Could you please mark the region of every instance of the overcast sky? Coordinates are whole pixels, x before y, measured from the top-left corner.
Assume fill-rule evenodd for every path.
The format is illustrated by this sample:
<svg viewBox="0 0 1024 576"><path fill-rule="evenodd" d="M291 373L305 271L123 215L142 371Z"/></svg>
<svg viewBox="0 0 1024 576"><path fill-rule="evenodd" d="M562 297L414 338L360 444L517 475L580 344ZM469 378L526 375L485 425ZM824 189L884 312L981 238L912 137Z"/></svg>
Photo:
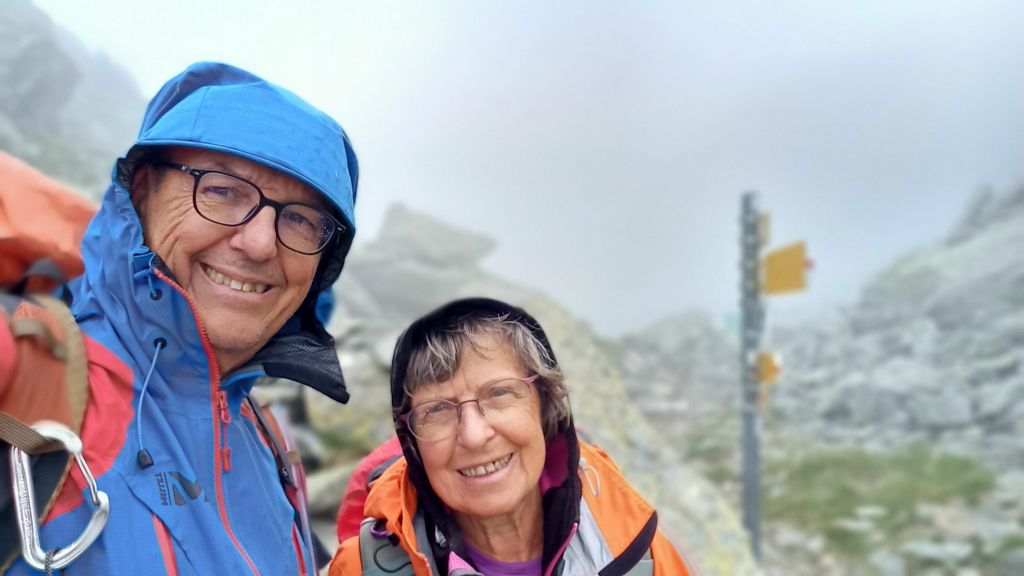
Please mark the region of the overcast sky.
<svg viewBox="0 0 1024 576"><path fill-rule="evenodd" d="M863 282L901 253L938 238L952 226L972 191L986 183L1001 191L1024 182L1024 3L1011 1L705 2L494 1L432 2L110 1L35 0L39 6L92 49L102 50L134 75L147 98L193 60L223 60L249 69L298 93L339 120L354 140L362 171L357 218L362 243L376 235L387 207L396 201L498 239L499 247L484 265L499 274L547 292L606 335L639 328L672 311L702 307L725 319L738 301L738 220L740 192L756 188L762 207L772 213L774 246L806 238L815 264L810 291L773 303L773 315L799 314L854 300Z"/></svg>

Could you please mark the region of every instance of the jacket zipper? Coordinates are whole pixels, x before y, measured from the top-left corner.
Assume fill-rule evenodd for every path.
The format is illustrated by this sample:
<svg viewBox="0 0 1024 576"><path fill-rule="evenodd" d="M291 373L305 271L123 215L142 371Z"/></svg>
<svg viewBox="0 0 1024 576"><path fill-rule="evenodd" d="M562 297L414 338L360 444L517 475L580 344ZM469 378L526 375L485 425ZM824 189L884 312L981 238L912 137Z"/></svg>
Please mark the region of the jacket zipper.
<svg viewBox="0 0 1024 576"><path fill-rule="evenodd" d="M570 542L574 536L578 528L578 522L574 522L567 537L547 568L544 573L544 576L551 576L555 568L558 564L565 552Z"/></svg>
<svg viewBox="0 0 1024 576"><path fill-rule="evenodd" d="M219 388L221 377L219 364L213 351L206 329L202 322L194 303L190 297L177 283L173 281L158 268L150 268L156 276L174 288L188 303L200 334L200 340L207 358L210 374L210 387L212 416L217 423L213 426L214 434L214 472L216 499L218 511L222 524L230 539L253 573L258 576L259 571L237 538L231 525L228 516L225 501L223 485L223 468L224 464L222 448L222 427L220 409L221 405L217 398L223 393ZM224 408L227 408L225 400Z"/></svg>
<svg viewBox="0 0 1024 576"><path fill-rule="evenodd" d="M223 390L219 390L217 394L218 400L219 421L222 431L220 447L221 455L222 470L226 472L231 470L231 449L228 440L228 425L231 421L231 416L227 400L226 394Z"/></svg>

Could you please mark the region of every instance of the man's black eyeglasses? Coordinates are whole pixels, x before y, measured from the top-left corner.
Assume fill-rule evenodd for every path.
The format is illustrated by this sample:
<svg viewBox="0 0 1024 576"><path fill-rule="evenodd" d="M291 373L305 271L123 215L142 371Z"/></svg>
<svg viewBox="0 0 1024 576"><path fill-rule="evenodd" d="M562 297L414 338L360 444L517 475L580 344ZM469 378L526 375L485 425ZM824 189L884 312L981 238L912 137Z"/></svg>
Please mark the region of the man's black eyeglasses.
<svg viewBox="0 0 1024 576"><path fill-rule="evenodd" d="M302 254L313 255L323 251L335 235L344 233L346 227L332 215L321 209L300 203L283 203L268 199L256 185L237 176L216 170L205 170L165 161L154 161L154 165L170 168L190 175L194 178L193 205L198 214L209 221L226 226L241 226L253 219L266 205L272 207L276 211L275 226L277 238L285 247Z"/></svg>

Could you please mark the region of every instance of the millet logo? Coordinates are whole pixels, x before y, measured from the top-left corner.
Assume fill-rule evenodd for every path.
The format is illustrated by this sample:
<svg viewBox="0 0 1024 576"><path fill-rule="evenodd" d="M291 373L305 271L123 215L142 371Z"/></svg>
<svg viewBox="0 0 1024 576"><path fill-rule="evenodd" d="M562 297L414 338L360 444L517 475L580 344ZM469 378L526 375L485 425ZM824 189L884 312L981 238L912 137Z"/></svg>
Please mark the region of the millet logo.
<svg viewBox="0 0 1024 576"><path fill-rule="evenodd" d="M191 501L198 499L203 493L202 487L198 480L194 481L190 480L179 472L171 472L167 473L157 473L155 477L162 504L166 506L173 504L180 506L184 505Z"/></svg>

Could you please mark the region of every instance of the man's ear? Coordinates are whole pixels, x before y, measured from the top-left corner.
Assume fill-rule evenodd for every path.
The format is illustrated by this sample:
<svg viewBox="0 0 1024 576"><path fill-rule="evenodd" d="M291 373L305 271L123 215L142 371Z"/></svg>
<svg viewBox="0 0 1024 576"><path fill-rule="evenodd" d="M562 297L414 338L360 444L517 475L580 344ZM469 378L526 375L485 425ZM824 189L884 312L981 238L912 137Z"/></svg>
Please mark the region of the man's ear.
<svg viewBox="0 0 1024 576"><path fill-rule="evenodd" d="M145 211L145 207L150 195L154 190L158 182L155 169L150 164L139 164L133 172L130 193L131 200L136 209L137 213L141 216Z"/></svg>

